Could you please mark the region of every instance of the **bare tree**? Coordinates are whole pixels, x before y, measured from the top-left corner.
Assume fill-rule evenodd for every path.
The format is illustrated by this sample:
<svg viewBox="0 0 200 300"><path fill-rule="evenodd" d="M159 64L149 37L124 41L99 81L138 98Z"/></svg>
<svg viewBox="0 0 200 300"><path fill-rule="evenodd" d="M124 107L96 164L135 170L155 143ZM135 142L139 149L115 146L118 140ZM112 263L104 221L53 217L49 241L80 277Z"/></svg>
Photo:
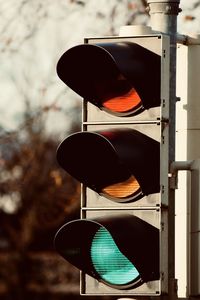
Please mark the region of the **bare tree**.
<svg viewBox="0 0 200 300"><path fill-rule="evenodd" d="M80 99L69 91L58 79L56 75L56 65L58 58L70 43L74 42L77 37L82 41L83 25L80 21L85 15L85 31L96 32L96 35L103 34L117 34L120 25L133 24L137 21L138 16L144 16L143 23L147 16L145 10L146 1L134 0L106 1L107 6L96 7L96 1L59 0L60 2L35 0L5 1L0 1L0 17L1 21L0 38L0 57L1 65L0 76L4 85L2 99L0 107L1 116L0 125L0 269L0 295L6 299L13 299L17 300L30 299L30 290L40 293L46 289L51 294L50 285L55 286L59 283L66 286L74 284L78 286L77 272L68 265L64 269L62 261L54 260L52 254L54 233L65 222L79 216L79 207L80 185L68 174L63 171L57 164L55 156L57 147L63 136L73 131L80 130ZM12 126L5 119L8 110L11 115ZM43 255L34 259L38 251L43 251ZM59 124L63 125L61 130L55 130ZM76 30L71 30L76 24Z"/></svg>
<svg viewBox="0 0 200 300"><path fill-rule="evenodd" d="M15 292L15 299L25 300L27 280L27 272L29 268L29 252L33 249L41 249L48 251L53 250L53 236L56 230L60 226L67 220L78 215L79 199L79 184L69 175L61 170L57 164L55 157L58 141L46 136L43 129L42 117L31 118L29 111L27 111L21 128L12 135L1 135L1 160L0 191L1 199L10 199L11 212L2 205L0 212L1 232L3 236L0 245L0 251L8 250L16 256L15 265L15 269L16 277L9 276L10 272L9 268L6 270L1 268L0 277L3 274L7 287L11 294ZM52 233L49 236L48 232Z"/></svg>

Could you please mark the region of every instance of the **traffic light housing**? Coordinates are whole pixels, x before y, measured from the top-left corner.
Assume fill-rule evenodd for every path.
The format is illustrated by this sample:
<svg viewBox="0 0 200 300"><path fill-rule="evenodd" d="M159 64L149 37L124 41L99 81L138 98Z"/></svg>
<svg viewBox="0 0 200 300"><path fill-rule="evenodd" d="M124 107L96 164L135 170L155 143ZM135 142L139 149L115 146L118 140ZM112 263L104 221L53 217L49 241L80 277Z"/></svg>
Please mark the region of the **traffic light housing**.
<svg viewBox="0 0 200 300"><path fill-rule="evenodd" d="M159 295L168 292L168 255L167 251L168 245L167 237L168 233L167 223L168 217L168 146L169 115L169 37L161 34L143 36L125 37L93 38L85 40L85 44L73 47L62 55L57 66L57 73L61 80L83 98L83 118L82 131L69 135L59 146L57 152L57 160L61 167L82 183L81 219L72 221L62 226L58 231L55 237L55 248L63 257L81 270L81 293L97 295Z"/></svg>
<svg viewBox="0 0 200 300"><path fill-rule="evenodd" d="M136 130L128 128L110 129L90 132L86 131L73 134L63 141L58 149L57 156L59 164L68 172L77 179L96 192L119 202L133 201L144 195L160 192L160 147L159 142ZM120 187L117 188L117 183L121 183ZM122 183L124 183L124 190L122 190ZM154 176L151 175L153 170ZM69 154L73 153L73 157Z"/></svg>
<svg viewBox="0 0 200 300"><path fill-rule="evenodd" d="M114 216L106 216L91 220L78 220L68 223L61 228L56 239L57 248L62 256L74 265L96 279L113 288L120 289L128 289L136 287L146 282L160 278L159 269L159 230L143 220L134 215L124 214ZM68 237L69 241L66 241L66 236ZM73 250L78 249L78 252Z"/></svg>
<svg viewBox="0 0 200 300"><path fill-rule="evenodd" d="M159 55L136 43L125 41L94 44L85 44L73 47L63 54L58 63L57 68L58 76L73 90L88 101L111 114L115 114L119 116L126 116L139 113L143 110L152 107L160 106L160 67L161 61ZM150 70L154 71L154 76L150 76Z"/></svg>

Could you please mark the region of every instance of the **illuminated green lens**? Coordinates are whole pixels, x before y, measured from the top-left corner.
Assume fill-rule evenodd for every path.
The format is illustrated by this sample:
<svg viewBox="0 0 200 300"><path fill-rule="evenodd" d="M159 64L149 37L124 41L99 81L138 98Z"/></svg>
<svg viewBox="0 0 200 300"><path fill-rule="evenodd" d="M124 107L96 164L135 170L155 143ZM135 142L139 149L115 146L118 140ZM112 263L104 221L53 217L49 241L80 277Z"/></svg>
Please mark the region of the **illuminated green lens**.
<svg viewBox="0 0 200 300"><path fill-rule="evenodd" d="M122 285L127 284L139 278L139 273L135 267L129 260L129 259L122 254L110 234L105 228L101 227L94 236L91 247L91 257L93 265L95 269L102 279L111 284Z"/></svg>

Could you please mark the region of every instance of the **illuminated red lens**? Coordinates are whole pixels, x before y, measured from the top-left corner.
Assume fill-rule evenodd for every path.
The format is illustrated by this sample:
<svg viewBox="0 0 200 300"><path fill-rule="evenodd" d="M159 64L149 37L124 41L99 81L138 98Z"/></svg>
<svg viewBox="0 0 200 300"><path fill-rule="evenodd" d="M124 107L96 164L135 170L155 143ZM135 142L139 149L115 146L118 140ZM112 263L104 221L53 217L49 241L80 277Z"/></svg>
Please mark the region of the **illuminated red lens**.
<svg viewBox="0 0 200 300"><path fill-rule="evenodd" d="M123 95L112 98L105 101L104 101L103 105L105 108L114 112L118 112L121 113L130 111L134 111L134 110L142 105L142 102L138 94L134 88L132 88L129 92Z"/></svg>

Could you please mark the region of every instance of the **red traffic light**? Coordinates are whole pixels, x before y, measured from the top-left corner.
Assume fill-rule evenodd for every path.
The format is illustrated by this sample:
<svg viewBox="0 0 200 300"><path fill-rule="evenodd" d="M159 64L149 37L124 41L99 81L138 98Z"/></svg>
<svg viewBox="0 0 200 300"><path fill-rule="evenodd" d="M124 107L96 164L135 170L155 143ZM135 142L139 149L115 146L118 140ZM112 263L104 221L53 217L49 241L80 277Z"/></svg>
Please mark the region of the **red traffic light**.
<svg viewBox="0 0 200 300"><path fill-rule="evenodd" d="M137 114L146 109L160 105L160 69L161 67L160 56L149 50L135 43L129 42L120 42L116 43L111 43L91 45L92 44L85 44L73 47L64 53L61 57L57 65L57 73L61 80L72 89L81 96L98 107L112 114L120 116L127 116Z"/></svg>

